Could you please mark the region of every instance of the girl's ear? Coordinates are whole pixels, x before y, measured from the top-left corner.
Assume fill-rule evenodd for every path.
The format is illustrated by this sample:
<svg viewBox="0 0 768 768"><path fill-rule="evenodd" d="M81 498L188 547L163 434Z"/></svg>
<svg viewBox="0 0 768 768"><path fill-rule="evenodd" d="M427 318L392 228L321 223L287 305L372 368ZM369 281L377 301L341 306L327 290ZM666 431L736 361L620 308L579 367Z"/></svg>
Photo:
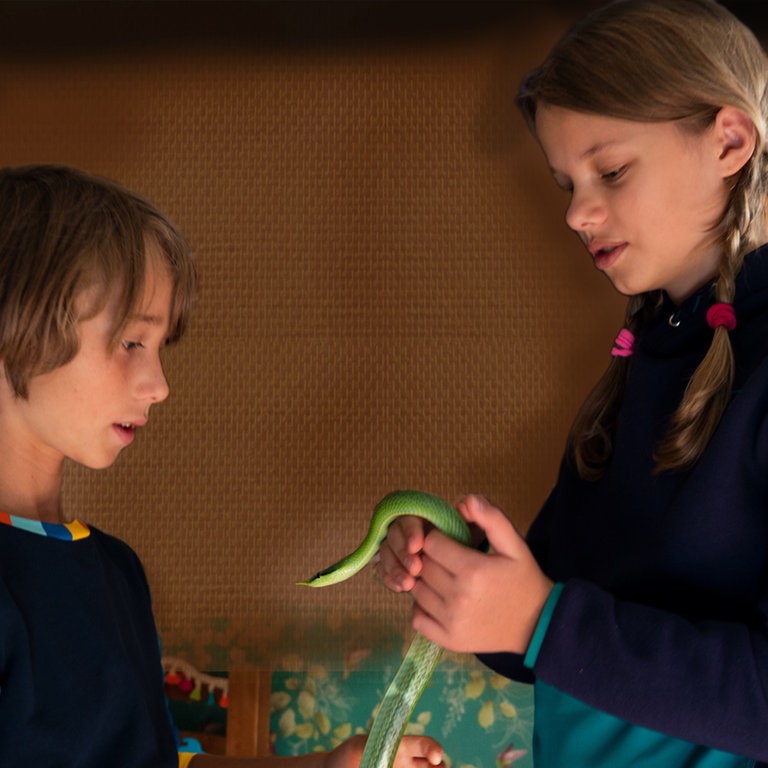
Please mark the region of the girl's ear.
<svg viewBox="0 0 768 768"><path fill-rule="evenodd" d="M741 170L753 154L757 139L757 132L753 121L742 111L734 107L727 106L720 109L715 119L714 133L719 149L719 160L723 179L729 177Z"/></svg>

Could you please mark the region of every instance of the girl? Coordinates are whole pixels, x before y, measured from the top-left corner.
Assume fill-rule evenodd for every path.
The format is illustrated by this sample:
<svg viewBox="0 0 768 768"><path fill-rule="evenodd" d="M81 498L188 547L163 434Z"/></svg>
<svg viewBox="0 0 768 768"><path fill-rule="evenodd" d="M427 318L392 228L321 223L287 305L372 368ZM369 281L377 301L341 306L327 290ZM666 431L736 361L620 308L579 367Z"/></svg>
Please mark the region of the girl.
<svg viewBox="0 0 768 768"><path fill-rule="evenodd" d="M453 650L479 652L486 663L504 675L535 682L534 760L537 767L598 766L751 766L768 764L768 248L766 238L768 63L754 35L713 0L625 0L596 11L570 30L520 88L518 102L557 182L569 197L566 220L617 290L629 296L625 327L616 338L612 362L574 421L556 485L523 542L504 515L481 496L463 498L458 509L488 539L488 553L465 549L410 517L392 528L381 552L379 573L390 588L410 590L414 599L413 628Z"/></svg>
<svg viewBox="0 0 768 768"><path fill-rule="evenodd" d="M147 423L152 408L169 394L161 363L162 348L183 336L195 296L197 276L188 246L180 234L149 202L117 185L68 168L41 166L0 170L0 564L0 763L4 768L70 766L88 768L187 766L266 766L275 760L179 755L163 692L163 675L147 583L137 556L122 542L70 518L61 507L62 468L65 457L95 469L109 467ZM359 764L365 738L354 737L331 752L284 760L300 768L351 768ZM441 764L442 750L431 738L408 737L399 751L399 768Z"/></svg>

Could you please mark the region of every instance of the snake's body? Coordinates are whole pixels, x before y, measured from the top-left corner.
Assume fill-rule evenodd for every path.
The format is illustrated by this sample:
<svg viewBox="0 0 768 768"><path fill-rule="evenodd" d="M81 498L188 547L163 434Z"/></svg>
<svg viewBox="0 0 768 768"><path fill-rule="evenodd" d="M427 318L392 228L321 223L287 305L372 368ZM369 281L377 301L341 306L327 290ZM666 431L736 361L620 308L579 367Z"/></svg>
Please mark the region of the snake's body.
<svg viewBox="0 0 768 768"><path fill-rule="evenodd" d="M414 637L378 708L361 761L361 768L391 768L400 742L414 708L442 655L442 648L417 632ZM438 497L419 491L396 491L384 497L375 508L368 532L359 547L341 560L300 584L316 587L328 586L346 580L361 570L377 552L389 526L397 517L411 515L424 518L449 536L467 545L470 540L469 530L465 522L453 507Z"/></svg>

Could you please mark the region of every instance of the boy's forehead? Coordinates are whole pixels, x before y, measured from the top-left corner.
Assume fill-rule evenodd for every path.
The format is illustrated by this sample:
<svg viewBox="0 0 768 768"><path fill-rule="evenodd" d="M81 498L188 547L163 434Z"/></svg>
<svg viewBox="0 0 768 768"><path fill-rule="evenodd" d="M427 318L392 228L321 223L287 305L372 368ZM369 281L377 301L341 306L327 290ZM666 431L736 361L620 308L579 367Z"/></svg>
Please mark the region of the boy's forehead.
<svg viewBox="0 0 768 768"><path fill-rule="evenodd" d="M82 319L87 319L103 311L112 317L112 322L116 327L125 322L153 325L168 325L170 316L173 288L171 272L169 267L159 252L151 253L148 248L143 283L136 295L134 306L125 315L121 303L124 293L120 281L107 285L101 280L94 281L84 286L75 299L76 313Z"/></svg>
<svg viewBox="0 0 768 768"><path fill-rule="evenodd" d="M170 317L173 288L173 283L170 270L163 260L148 258L143 290L140 295L138 304L128 317L128 322L167 326L170 321Z"/></svg>

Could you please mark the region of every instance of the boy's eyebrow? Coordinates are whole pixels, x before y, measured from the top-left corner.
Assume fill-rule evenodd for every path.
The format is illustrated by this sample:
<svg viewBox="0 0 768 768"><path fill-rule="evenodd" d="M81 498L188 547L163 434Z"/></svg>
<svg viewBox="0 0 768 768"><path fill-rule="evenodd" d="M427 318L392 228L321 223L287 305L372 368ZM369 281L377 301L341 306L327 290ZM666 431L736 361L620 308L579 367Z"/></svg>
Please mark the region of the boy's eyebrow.
<svg viewBox="0 0 768 768"><path fill-rule="evenodd" d="M155 315L137 313L129 315L128 320L130 322L142 323L152 325L164 325L167 321L165 318Z"/></svg>

